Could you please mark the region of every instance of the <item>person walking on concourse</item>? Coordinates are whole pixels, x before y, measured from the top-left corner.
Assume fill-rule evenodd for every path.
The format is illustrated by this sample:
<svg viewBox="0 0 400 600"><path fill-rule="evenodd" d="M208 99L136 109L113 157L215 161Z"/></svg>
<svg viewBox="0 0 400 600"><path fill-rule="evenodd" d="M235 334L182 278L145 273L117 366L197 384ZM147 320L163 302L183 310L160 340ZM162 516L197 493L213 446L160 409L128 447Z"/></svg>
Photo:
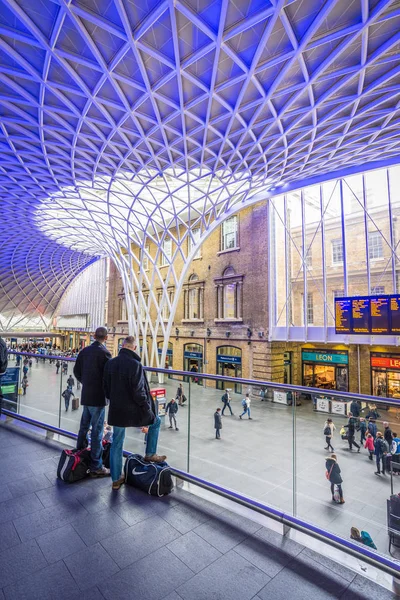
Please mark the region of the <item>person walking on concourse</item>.
<svg viewBox="0 0 400 600"><path fill-rule="evenodd" d="M170 425L169 428L174 428L175 427L176 431L180 431L179 430L177 426L176 415L178 411L178 405L173 397L170 402L167 404L166 409L166 414L168 414L169 418ZM172 422L174 422L174 427L173 426Z"/></svg>
<svg viewBox="0 0 400 600"><path fill-rule="evenodd" d="M220 431L222 428L221 408L217 408L215 413L214 414L214 427L216 431L216 439L220 439Z"/></svg>
<svg viewBox="0 0 400 600"><path fill-rule="evenodd" d="M248 420L252 420L250 410L250 406L251 402L249 393L247 393L245 398L242 401L243 412L242 413L239 417L241 419L247 412L248 416Z"/></svg>
<svg viewBox="0 0 400 600"><path fill-rule="evenodd" d="M124 482L122 474L123 446L125 435L126 427L139 427L148 429L144 461L160 463L166 460L166 455L157 456L157 446L161 421L160 417L156 416L156 411L154 401L150 393L149 385L139 357L136 353L136 346L135 339L131 336L127 336L124 340L118 356L107 363L104 372L104 389L106 397L109 401L108 424L113 426L113 441L110 452L110 462L112 482L112 489L118 490Z"/></svg>
<svg viewBox="0 0 400 600"><path fill-rule="evenodd" d="M77 380L82 383L81 405L83 405L83 409L77 443L77 450L87 447L87 435L91 426L91 457L90 476L95 477L110 476L110 470L105 467L102 462L102 442L105 414L106 400L103 387L103 379L104 369L111 356L105 345L108 330L104 327L98 327L94 335L95 341L90 345L81 350L77 357L73 372Z"/></svg>
<svg viewBox="0 0 400 600"><path fill-rule="evenodd" d="M342 485L343 481L341 475L341 471L339 466L337 462L337 458L336 454L331 454L331 456L326 458L326 476L331 485L329 486L331 487L332 501L336 502L334 494L335 494L335 485L337 486L339 494L339 503L344 504Z"/></svg>
<svg viewBox="0 0 400 600"><path fill-rule="evenodd" d="M231 398L228 392L229 391L225 391L222 397L223 406L222 413L220 414L224 415L225 409L228 407L230 411L231 416L235 415L234 414L231 407L231 403L230 405Z"/></svg>

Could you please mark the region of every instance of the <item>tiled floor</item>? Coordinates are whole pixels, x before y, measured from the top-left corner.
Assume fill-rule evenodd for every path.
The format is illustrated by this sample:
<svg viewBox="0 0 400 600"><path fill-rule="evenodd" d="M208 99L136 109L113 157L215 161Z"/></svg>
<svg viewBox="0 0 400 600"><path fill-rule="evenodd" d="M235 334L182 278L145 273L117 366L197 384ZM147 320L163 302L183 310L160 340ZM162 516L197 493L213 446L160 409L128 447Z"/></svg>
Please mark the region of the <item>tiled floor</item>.
<svg viewBox="0 0 400 600"><path fill-rule="evenodd" d="M368 453L363 449L361 453L349 452L346 442L341 441L337 430L333 439L344 481L343 487L346 503L339 506L332 503L329 487L325 477L325 457L323 427L325 415L311 411L310 403L305 402L297 409L296 428L296 461L293 460L293 419L292 408L267 402L254 398L252 402L252 420L239 420L241 395L233 394L232 406L235 416L223 416L222 440L215 440L213 416L216 406L221 406L221 391L214 388L204 388L196 384L184 383L189 405L180 408L178 414L179 432L162 427L159 442L159 452L166 454L171 465L187 471L188 433L190 429L190 472L265 502L289 513L293 511L293 464L296 464L296 515L346 538L350 535L351 525L370 533L380 552L388 553L388 540L386 524L386 500L390 494L389 476L376 477L375 463L368 460ZM25 397L20 398L20 409L23 414L77 432L82 410L66 412L62 402L59 421L60 392L65 386L65 377L56 374L55 366L42 362L34 363L29 375L30 386ZM127 429L126 446L128 450L141 452L143 448L143 436L138 429ZM390 419L393 431L400 433L399 415L381 413ZM166 379L168 399L175 394L178 381ZM89 501L85 506L91 513L102 509L103 503L99 499L94 505ZM141 517L141 508L136 513L126 517L131 525ZM47 507L54 501L51 493L41 492ZM13 469L17 488L20 474L16 464ZM400 492L400 476L394 480L395 492ZM338 416L335 420L338 431L343 421ZM6 492L0 489L0 500ZM34 481L29 485L34 486L38 483Z"/></svg>
<svg viewBox="0 0 400 600"><path fill-rule="evenodd" d="M20 424L10 425L1 420L0 426L0 600L198 600L242 600L291 599L322 600L330 598L383 600L395 597L391 592L357 575L352 571L273 531L197 496L178 489L167 497L158 500L125 485L119 492L112 492L110 479L88 480L72 485L63 484L55 478L60 446Z"/></svg>

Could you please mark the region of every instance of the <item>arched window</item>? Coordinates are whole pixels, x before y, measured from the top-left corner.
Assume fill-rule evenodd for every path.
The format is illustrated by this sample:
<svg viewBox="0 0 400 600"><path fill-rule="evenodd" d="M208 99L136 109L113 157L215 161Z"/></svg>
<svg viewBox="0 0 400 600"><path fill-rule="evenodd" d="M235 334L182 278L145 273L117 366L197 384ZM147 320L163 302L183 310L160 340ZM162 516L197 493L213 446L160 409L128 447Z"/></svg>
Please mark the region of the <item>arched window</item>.
<svg viewBox="0 0 400 600"><path fill-rule="evenodd" d="M194 273L190 275L187 283L184 287L184 320L203 320L204 317L203 312L204 282L200 281L197 274Z"/></svg>
<svg viewBox="0 0 400 600"><path fill-rule="evenodd" d="M237 275L233 267L229 266L224 271L221 278L215 279L215 283L217 290L217 320L242 320L242 307L243 303L242 299L243 289L243 275Z"/></svg>

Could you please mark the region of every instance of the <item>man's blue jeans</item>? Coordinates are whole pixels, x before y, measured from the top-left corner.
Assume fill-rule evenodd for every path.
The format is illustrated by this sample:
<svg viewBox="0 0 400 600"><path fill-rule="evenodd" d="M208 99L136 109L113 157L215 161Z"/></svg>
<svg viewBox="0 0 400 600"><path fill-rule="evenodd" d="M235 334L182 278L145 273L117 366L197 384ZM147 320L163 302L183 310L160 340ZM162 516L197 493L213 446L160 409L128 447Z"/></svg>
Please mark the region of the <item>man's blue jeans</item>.
<svg viewBox="0 0 400 600"><path fill-rule="evenodd" d="M87 444L87 436L90 426L92 427L91 436L91 472L102 468L102 453L103 451L102 442L104 427L105 407L100 407L84 406L83 409L77 443L77 448L80 449L85 448Z"/></svg>
<svg viewBox="0 0 400 600"><path fill-rule="evenodd" d="M123 427L113 426L113 439L110 451L110 463L111 477L113 482L119 480L122 473L123 451L123 445L125 437L125 432L126 428ZM161 422L160 417L156 417L155 422L148 427L146 446L146 456L150 456L156 453Z"/></svg>

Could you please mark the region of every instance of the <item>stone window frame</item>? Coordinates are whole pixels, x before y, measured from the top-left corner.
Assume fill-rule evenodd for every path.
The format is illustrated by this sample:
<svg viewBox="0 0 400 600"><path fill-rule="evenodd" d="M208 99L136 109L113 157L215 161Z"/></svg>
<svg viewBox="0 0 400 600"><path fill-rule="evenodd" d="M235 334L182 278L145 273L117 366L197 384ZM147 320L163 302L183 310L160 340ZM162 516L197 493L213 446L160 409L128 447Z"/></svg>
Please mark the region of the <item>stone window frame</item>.
<svg viewBox="0 0 400 600"><path fill-rule="evenodd" d="M190 323L188 322L199 323L204 322L204 297L205 281L199 279L196 273L192 273L189 277L187 282L183 284L183 292L184 314L183 322ZM197 290L197 302L199 318L194 318L190 317L189 312L189 296L191 291Z"/></svg>
<svg viewBox="0 0 400 600"><path fill-rule="evenodd" d="M226 323L239 322L243 322L243 290L244 274L237 274L232 266L229 266L224 269L222 276L214 279L214 282L216 290L216 296L217 316L214 320L215 323L221 322ZM228 284L235 284L235 318L226 318L224 315L224 286Z"/></svg>

